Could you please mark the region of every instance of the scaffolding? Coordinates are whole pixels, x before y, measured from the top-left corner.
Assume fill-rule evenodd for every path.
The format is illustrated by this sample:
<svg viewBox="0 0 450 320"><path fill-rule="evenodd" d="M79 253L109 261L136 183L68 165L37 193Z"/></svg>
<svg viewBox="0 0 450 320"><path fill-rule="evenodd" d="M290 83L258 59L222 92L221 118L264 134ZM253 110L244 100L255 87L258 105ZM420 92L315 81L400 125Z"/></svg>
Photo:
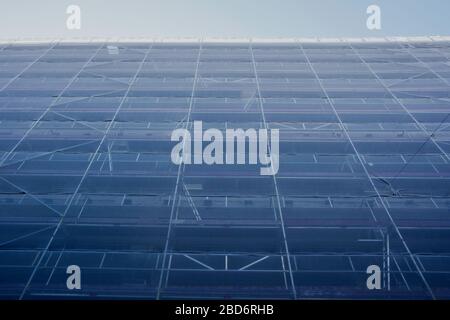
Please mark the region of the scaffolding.
<svg viewBox="0 0 450 320"><path fill-rule="evenodd" d="M187 298L265 298L298 299L332 298L401 299L407 298L450 299L450 89L450 40L445 38L409 39L392 38L381 41L363 40L317 41L297 39L286 41L164 41L14 42L0 44L0 273L0 297L10 299L52 298L124 298L164 299ZM274 176L261 176L257 165L172 164L170 155L172 131L180 127L191 131L194 121L202 121L205 128L280 129L280 171ZM82 271L82 290L66 289L66 267L78 264ZM368 266L378 265L382 272L382 289L373 291L366 288Z"/></svg>

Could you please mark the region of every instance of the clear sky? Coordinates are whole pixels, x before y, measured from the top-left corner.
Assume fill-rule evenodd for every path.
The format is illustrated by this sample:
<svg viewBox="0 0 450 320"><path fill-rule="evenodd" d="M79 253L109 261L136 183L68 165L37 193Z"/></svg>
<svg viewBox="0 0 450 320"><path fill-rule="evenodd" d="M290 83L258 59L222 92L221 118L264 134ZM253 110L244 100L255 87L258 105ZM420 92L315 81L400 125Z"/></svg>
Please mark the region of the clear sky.
<svg viewBox="0 0 450 320"><path fill-rule="evenodd" d="M0 38L35 37L120 37L135 36L158 37L338 37L450 35L450 1L446 0L68 0L0 0ZM81 9L81 30L66 30L66 9L69 5L78 5ZM381 30L368 30L366 26L367 8L371 3L381 7Z"/></svg>

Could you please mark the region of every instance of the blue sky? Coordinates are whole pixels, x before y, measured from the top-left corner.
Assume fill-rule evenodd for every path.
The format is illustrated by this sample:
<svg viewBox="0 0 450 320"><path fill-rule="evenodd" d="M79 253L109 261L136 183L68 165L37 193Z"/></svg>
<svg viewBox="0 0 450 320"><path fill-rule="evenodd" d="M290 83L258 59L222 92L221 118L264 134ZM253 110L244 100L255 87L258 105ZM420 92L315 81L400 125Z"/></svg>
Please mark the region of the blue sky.
<svg viewBox="0 0 450 320"><path fill-rule="evenodd" d="M450 1L441 0L211 0L61 0L0 0L0 38L33 37L115 37L136 36L159 37L340 37L450 35ZM379 5L381 9L382 29L378 31L371 31L366 28L366 8L372 4ZM81 30L66 30L66 7L71 4L80 5L82 17Z"/></svg>

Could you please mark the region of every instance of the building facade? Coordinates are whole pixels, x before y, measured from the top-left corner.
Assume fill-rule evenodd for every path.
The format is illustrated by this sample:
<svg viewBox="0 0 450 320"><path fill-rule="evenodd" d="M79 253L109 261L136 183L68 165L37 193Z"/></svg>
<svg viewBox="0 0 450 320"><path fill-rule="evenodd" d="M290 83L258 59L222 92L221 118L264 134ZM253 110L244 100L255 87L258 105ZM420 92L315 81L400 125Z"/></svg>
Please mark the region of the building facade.
<svg viewBox="0 0 450 320"><path fill-rule="evenodd" d="M89 299L262 298L301 299L316 298L449 299L450 291L450 38L418 38L414 39L281 40L187 41L95 41L68 43L62 41L2 43L0 50L0 298L10 299L83 298ZM176 143L170 139L175 129L192 130L194 121L201 121L204 129L279 130L279 169L275 175L260 175L260 165L246 162L241 164L172 163L170 153ZM81 269L81 289L67 289L68 267L75 265Z"/></svg>

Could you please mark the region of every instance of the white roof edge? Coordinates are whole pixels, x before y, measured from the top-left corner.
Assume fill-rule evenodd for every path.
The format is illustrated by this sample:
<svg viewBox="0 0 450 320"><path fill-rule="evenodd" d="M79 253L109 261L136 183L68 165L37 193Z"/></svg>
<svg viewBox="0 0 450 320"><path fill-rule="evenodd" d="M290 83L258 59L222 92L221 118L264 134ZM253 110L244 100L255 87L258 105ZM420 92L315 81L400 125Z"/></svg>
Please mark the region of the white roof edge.
<svg viewBox="0 0 450 320"><path fill-rule="evenodd" d="M223 38L217 37L195 38L180 38L182 37L166 38L135 37L87 38L26 38L0 39L0 44L25 44L58 43L201 43L233 43L237 44L242 43L276 43L280 44L299 43L379 43L402 42L437 42L450 41L450 36L421 36L407 37L394 36L390 37L368 37L356 38L352 37L336 38Z"/></svg>

